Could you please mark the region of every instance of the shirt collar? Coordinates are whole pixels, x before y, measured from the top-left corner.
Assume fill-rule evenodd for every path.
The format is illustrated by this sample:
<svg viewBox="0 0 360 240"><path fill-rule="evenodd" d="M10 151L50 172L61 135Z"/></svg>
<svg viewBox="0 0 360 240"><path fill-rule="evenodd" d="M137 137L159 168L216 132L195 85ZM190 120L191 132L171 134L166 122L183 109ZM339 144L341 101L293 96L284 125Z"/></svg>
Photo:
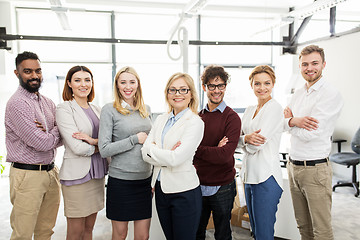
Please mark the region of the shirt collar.
<svg viewBox="0 0 360 240"><path fill-rule="evenodd" d="M322 87L325 82L323 75L320 79L307 90L308 92L317 91ZM305 89L307 89L307 85L305 83Z"/></svg>
<svg viewBox="0 0 360 240"><path fill-rule="evenodd" d="M172 110L169 115L169 119L172 118L174 118L175 122L176 121L182 117L189 109L190 108L187 108L183 110L175 116Z"/></svg>
<svg viewBox="0 0 360 240"><path fill-rule="evenodd" d="M219 110L222 114L227 106L225 102L226 101L222 101L212 112L214 112L218 110L218 112ZM206 111L210 112L208 106L208 104L206 104L205 109Z"/></svg>
<svg viewBox="0 0 360 240"><path fill-rule="evenodd" d="M131 109L131 107L127 102L123 101L122 100L121 105L122 107L127 109Z"/></svg>
<svg viewBox="0 0 360 240"><path fill-rule="evenodd" d="M22 94L29 98L36 100L39 100L41 97L40 93L38 91L38 94L32 93L27 90L20 85L18 88L18 89L20 92Z"/></svg>

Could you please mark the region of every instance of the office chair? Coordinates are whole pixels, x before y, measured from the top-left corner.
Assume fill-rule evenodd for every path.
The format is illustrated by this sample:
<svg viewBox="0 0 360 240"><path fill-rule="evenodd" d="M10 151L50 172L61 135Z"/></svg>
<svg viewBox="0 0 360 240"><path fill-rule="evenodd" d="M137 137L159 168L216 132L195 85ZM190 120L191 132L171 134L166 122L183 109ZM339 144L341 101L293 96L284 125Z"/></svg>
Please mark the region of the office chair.
<svg viewBox="0 0 360 240"><path fill-rule="evenodd" d="M360 127L355 134L351 142L351 147L354 152L340 152L330 155L329 159L333 162L338 164L345 165L349 168L351 165L352 169L352 182L344 182L340 181L332 187L334 192L336 187L349 186L354 188L356 192L355 197L359 197L359 182L357 181L356 168L360 161ZM341 151L341 147L339 147L339 146L343 140L339 140L339 141L334 140L333 142L337 142L338 143L338 150Z"/></svg>

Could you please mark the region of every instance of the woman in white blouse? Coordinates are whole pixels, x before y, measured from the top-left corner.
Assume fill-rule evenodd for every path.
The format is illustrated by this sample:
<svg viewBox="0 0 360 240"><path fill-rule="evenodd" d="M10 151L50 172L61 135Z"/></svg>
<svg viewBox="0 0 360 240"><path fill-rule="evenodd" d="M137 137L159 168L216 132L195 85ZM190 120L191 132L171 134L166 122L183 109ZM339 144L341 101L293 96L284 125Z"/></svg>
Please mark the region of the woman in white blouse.
<svg viewBox="0 0 360 240"><path fill-rule="evenodd" d="M245 154L241 171L241 177L245 185L245 196L250 219L251 228L255 239L267 240L268 239L274 239L274 226L276 219L277 206L279 202L282 192L282 175L279 158L279 149L280 141L283 130L283 110L280 104L276 100L272 99L271 93L275 83L275 75L273 69L266 65L262 65L254 68L249 77L251 86L258 100L258 104L247 108L242 119L242 133L239 144L243 149Z"/></svg>
<svg viewBox="0 0 360 240"><path fill-rule="evenodd" d="M185 239L188 240L195 239L201 213L202 205L202 199L199 181L195 168L192 163L195 152L203 137L204 126L203 122L197 113L198 99L193 79L187 73L176 73L170 77L165 89L165 98L169 107L169 111L157 117L153 127L150 132L143 146L142 150L143 160L155 166L152 181L152 186L155 187L155 193L156 207L161 225L167 240Z"/></svg>

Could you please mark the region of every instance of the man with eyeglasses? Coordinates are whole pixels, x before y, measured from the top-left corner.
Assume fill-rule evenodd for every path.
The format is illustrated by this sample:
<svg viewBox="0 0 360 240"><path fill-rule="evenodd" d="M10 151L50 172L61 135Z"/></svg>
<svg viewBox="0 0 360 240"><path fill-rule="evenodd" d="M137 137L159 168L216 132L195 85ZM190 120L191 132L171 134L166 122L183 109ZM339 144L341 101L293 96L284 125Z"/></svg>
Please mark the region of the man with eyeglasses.
<svg viewBox="0 0 360 240"><path fill-rule="evenodd" d="M201 240L205 239L207 225L212 211L214 223L216 240L225 240L232 239L230 224L231 216L231 212L236 194L236 190L234 160L234 153L238 143L241 127L241 121L237 113L227 106L223 100L227 84L229 81L229 75L222 66L211 65L206 67L201 77L202 83L202 87L208 98L208 102L204 109L200 111L199 115L205 123L204 137L198 148L194 158L194 162L201 185L202 195L202 213L196 239Z"/></svg>

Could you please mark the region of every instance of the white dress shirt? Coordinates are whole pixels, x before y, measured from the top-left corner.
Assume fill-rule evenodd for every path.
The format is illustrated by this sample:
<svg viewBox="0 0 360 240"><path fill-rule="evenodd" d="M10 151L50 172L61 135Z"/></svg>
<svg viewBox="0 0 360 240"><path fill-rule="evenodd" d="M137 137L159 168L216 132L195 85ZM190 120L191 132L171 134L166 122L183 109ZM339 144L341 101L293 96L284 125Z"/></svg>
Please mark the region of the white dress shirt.
<svg viewBox="0 0 360 240"><path fill-rule="evenodd" d="M240 138L239 144L242 148L245 154L243 160L243 164L241 170L240 175L244 183L251 184L256 184L264 182L271 176L273 176L281 188L283 184L281 168L280 164L279 151L280 142L283 129L284 116L282 107L276 100L272 99L267 102L263 106L253 119L257 106L258 105L249 106L246 110L242 118L242 134ZM260 134L266 138L266 142L259 146L244 143L244 136L253 132L260 129L261 129Z"/></svg>
<svg viewBox="0 0 360 240"><path fill-rule="evenodd" d="M343 101L339 92L333 87L323 77L307 90L307 85L295 91L288 106L291 110L294 117L300 117L311 116L319 121L317 130L309 131L305 129L296 127L289 127L289 118L285 120L285 130L289 130L291 136L290 143L291 141L290 157L295 160L311 160L322 159L328 157L331 150L331 137L333 133L337 119L343 106Z"/></svg>

